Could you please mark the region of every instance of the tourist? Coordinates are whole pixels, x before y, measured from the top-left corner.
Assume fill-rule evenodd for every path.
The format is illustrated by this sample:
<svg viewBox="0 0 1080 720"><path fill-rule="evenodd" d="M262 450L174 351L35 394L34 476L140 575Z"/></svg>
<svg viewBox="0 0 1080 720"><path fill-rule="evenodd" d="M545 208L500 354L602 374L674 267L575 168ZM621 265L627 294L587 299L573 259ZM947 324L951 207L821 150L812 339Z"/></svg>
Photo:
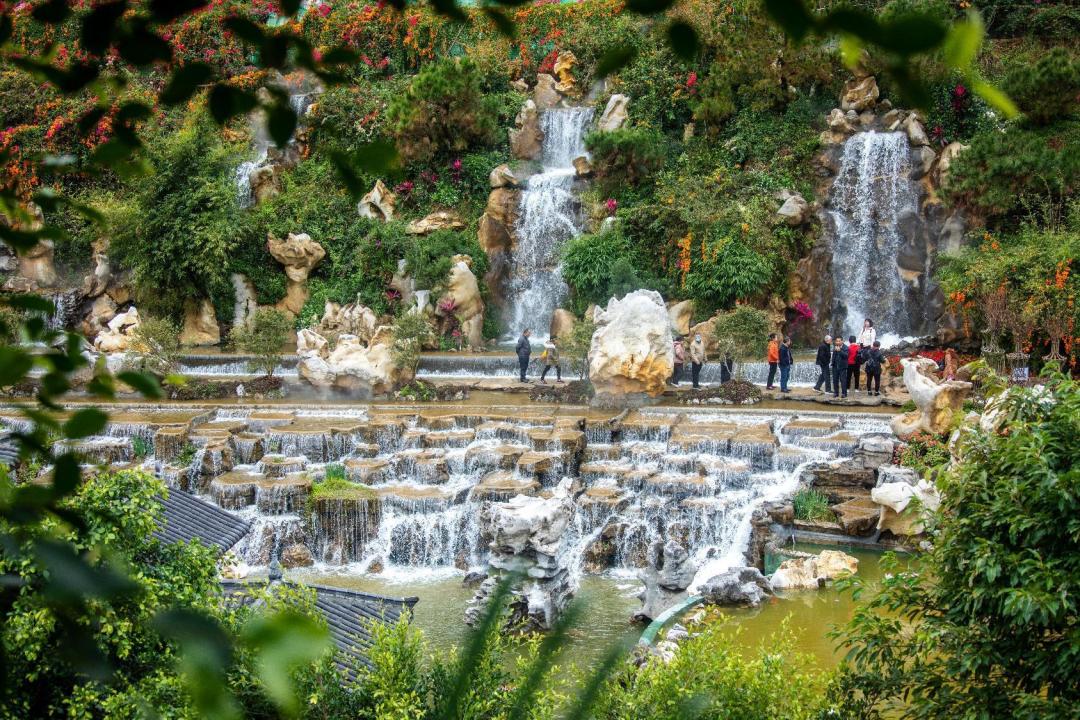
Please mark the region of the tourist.
<svg viewBox="0 0 1080 720"><path fill-rule="evenodd" d="M701 334L696 333L694 339L690 346L691 372L692 378L692 386L696 389L700 387L699 380L701 370L707 359L706 349Z"/></svg>
<svg viewBox="0 0 1080 720"><path fill-rule="evenodd" d="M524 383L529 382L526 377L531 351L531 345L529 339L531 334L531 330L527 328L522 331L516 346L516 352L518 360L520 373L520 382Z"/></svg>
<svg viewBox="0 0 1080 720"><path fill-rule="evenodd" d="M767 361L769 369L767 378L766 389L773 390L773 384L778 367L779 359L779 344L777 341L775 333L770 333L768 337L767 354Z"/></svg>
<svg viewBox="0 0 1080 720"><path fill-rule="evenodd" d="M675 338L673 343L674 359L674 367L672 376L670 380L670 384L675 385L679 384L685 361L685 351L684 336L680 335Z"/></svg>
<svg viewBox="0 0 1080 720"><path fill-rule="evenodd" d="M830 360L831 364L833 391L833 397L840 397L842 391L842 397L847 398L847 380L849 353L849 347L844 344L842 336L838 336L834 339L833 348Z"/></svg>
<svg viewBox="0 0 1080 720"><path fill-rule="evenodd" d="M943 380L948 381L955 380L958 372L958 358L954 349L948 348L945 352L944 359Z"/></svg>
<svg viewBox="0 0 1080 720"><path fill-rule="evenodd" d="M873 322L868 318L864 320L864 324L857 341L860 348L871 349L876 339L876 331Z"/></svg>
<svg viewBox="0 0 1080 720"><path fill-rule="evenodd" d="M724 358L721 362L721 384L725 384L731 381L734 375L734 362L733 357L730 352L725 352Z"/></svg>
<svg viewBox="0 0 1080 720"><path fill-rule="evenodd" d="M540 383L546 384L546 373L554 367L556 373L557 383L562 383L559 351L556 344L557 336L552 335L545 343L541 359L543 366L540 378Z"/></svg>
<svg viewBox="0 0 1080 720"><path fill-rule="evenodd" d="M864 355L865 359L866 389L867 395L880 396L880 388L882 369L885 362L885 358L880 348L880 341L875 340L870 348L865 351Z"/></svg>
<svg viewBox="0 0 1080 720"><path fill-rule="evenodd" d="M815 363L819 367L820 373L813 389L820 393L828 393L832 392L831 381L831 353L832 337L825 334L823 342L818 346Z"/></svg>
<svg viewBox="0 0 1080 720"><path fill-rule="evenodd" d="M856 336L852 335L848 339L848 352L849 352L846 383L846 390L851 390L852 382L854 385L854 392L858 394L860 381L859 383L860 360L859 358L860 348L857 342Z"/></svg>
<svg viewBox="0 0 1080 720"><path fill-rule="evenodd" d="M780 374L780 388L782 393L786 393L790 392L788 385L793 359L791 348L791 338L786 336L779 347L778 362Z"/></svg>

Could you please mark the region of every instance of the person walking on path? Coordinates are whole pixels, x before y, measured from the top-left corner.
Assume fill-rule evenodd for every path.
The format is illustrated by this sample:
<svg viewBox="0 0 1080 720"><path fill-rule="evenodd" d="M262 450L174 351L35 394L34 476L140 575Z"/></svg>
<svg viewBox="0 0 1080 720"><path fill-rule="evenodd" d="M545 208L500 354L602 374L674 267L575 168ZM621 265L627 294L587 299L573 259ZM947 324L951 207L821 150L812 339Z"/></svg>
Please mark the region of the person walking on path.
<svg viewBox="0 0 1080 720"><path fill-rule="evenodd" d="M830 364L831 366L832 338L830 335L825 335L823 342L818 346L815 363L820 369L819 375L814 387L815 391L827 393L832 393Z"/></svg>
<svg viewBox="0 0 1080 720"><path fill-rule="evenodd" d="M872 395L877 396L881 395L880 388L883 364L885 364L885 358L880 348L880 341L875 340L870 348L864 352L865 361L866 387L866 391L868 396Z"/></svg>
<svg viewBox="0 0 1080 720"><path fill-rule="evenodd" d="M523 330L517 342L516 351L519 365L520 377L520 382L524 383L529 382L526 377L531 353L531 345L529 338L531 334L531 330L527 328Z"/></svg>
<svg viewBox="0 0 1080 720"><path fill-rule="evenodd" d="M692 379L692 386L696 389L700 387L699 382L700 373L703 366L707 360L707 356L705 346L702 337L700 333L695 335L694 339L690 346L691 371Z"/></svg>
<svg viewBox="0 0 1080 720"><path fill-rule="evenodd" d="M724 358L721 362L721 384L725 384L731 381L734 375L734 361L730 352L726 352Z"/></svg>
<svg viewBox="0 0 1080 720"><path fill-rule="evenodd" d="M780 374L780 389L782 393L786 393L790 392L788 384L791 368L793 364L793 357L791 349L791 337L785 337L779 348L779 353L778 362Z"/></svg>
<svg viewBox="0 0 1080 720"><path fill-rule="evenodd" d="M671 385L678 385L680 381L685 361L686 348L684 343L685 337L680 335L675 338L673 343L674 359L674 367L672 377L670 381Z"/></svg>
<svg viewBox="0 0 1080 720"><path fill-rule="evenodd" d="M556 373L556 382L562 384L561 371L559 351L556 344L557 336L551 336L549 340L544 344L544 350L541 357L544 366L540 378L540 383L546 384L546 376L547 372L554 368Z"/></svg>
<svg viewBox="0 0 1080 720"><path fill-rule="evenodd" d="M833 389L833 398L840 397L842 391L842 397L847 398L847 380L849 351L849 347L845 345L841 336L837 336L834 341L831 356L831 365Z"/></svg>
<svg viewBox="0 0 1080 720"><path fill-rule="evenodd" d="M847 373L846 386L846 390L851 391L852 380L854 383L854 392L858 393L860 382L860 360L859 355L860 351L860 347L857 343L856 336L851 335L848 340L849 344L848 346L849 352Z"/></svg>
<svg viewBox="0 0 1080 720"><path fill-rule="evenodd" d="M863 327L858 337L857 342L861 348L871 349L877 339L874 325L871 319L866 318Z"/></svg>
<svg viewBox="0 0 1080 720"><path fill-rule="evenodd" d="M779 345L775 333L770 333L768 337L767 354L767 362L769 367L766 386L768 390L773 389L773 384L778 367L779 359Z"/></svg>

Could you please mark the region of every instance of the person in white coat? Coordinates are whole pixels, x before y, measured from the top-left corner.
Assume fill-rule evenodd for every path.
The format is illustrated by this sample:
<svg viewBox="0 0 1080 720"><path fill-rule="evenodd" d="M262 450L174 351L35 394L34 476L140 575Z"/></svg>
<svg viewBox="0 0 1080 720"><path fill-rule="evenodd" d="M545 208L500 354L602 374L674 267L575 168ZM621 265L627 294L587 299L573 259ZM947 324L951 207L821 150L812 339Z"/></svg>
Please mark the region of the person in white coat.
<svg viewBox="0 0 1080 720"><path fill-rule="evenodd" d="M857 339L858 345L862 348L871 348L877 339L874 325L871 319L868 318L864 320L863 327Z"/></svg>

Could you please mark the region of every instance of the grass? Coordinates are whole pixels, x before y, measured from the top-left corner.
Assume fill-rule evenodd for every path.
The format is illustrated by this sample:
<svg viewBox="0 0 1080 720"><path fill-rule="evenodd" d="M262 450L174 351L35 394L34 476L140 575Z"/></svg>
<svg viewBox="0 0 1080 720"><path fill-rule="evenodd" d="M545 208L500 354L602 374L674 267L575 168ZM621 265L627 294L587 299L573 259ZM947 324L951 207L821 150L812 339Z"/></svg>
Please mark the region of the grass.
<svg viewBox="0 0 1080 720"><path fill-rule="evenodd" d="M319 500L373 500L378 497L377 493L366 485L350 481L344 476L344 469L341 468L340 474L336 472L331 475L331 469L335 466L329 466L327 470L326 478L321 482L314 484L310 496L310 501L315 502Z"/></svg>
<svg viewBox="0 0 1080 720"><path fill-rule="evenodd" d="M835 515L829 506L830 504L827 496L822 492L809 488L801 488L794 494L793 501L794 514L796 519L806 521L835 521Z"/></svg>

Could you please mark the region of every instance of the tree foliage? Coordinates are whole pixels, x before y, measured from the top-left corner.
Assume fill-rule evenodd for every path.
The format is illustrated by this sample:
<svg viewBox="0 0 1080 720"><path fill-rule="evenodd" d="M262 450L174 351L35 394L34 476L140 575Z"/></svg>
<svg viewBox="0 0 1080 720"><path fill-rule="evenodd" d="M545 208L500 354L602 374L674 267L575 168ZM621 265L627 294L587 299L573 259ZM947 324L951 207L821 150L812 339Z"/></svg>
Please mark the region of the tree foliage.
<svg viewBox="0 0 1080 720"><path fill-rule="evenodd" d="M230 337L231 343L240 351L252 354L255 358L251 362L253 368L264 373L268 377L272 376L274 371L280 363L288 341L293 324L283 312L270 308L259 308L247 322L233 328Z"/></svg>

